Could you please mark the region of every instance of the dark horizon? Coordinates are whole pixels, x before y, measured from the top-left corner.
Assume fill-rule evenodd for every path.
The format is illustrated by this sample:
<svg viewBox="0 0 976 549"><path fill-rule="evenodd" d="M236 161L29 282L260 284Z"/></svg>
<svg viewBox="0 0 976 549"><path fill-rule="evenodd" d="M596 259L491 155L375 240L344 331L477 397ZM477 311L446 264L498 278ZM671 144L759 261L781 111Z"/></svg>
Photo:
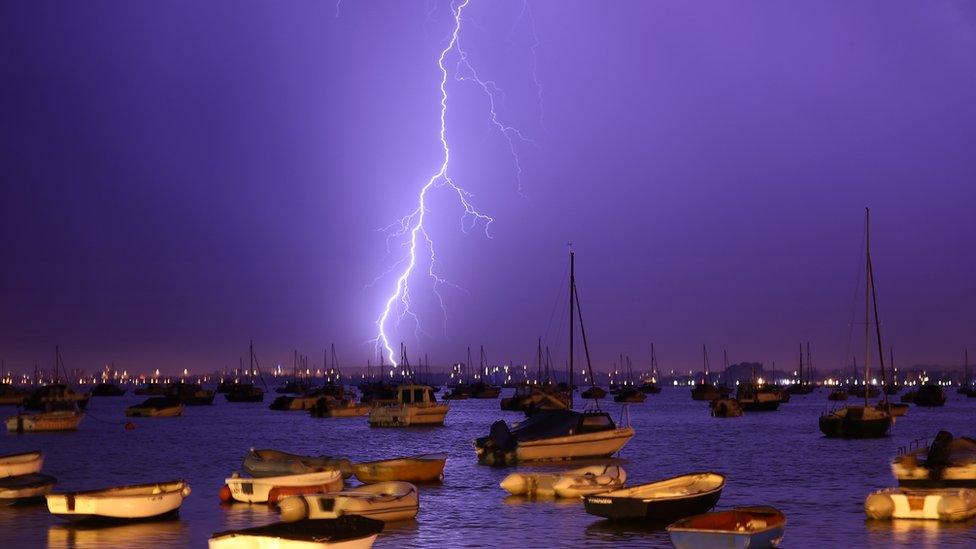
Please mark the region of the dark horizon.
<svg viewBox="0 0 976 549"><path fill-rule="evenodd" d="M797 343L811 341L815 366L828 372L861 357L863 310L863 210L872 208L872 248L885 352L892 345L896 364L963 364L963 348L976 346L976 215L976 56L976 7L952 2L873 2L833 5L587 3L514 0L470 3L462 34L471 65L505 92L497 104L499 117L534 141L517 144L523 197L507 142L486 117L487 97L473 82L449 79L448 137L452 146L451 175L493 219L489 232L459 230L463 213L449 191L434 190L428 207L440 274L457 286L441 285L446 321L427 278L414 276L412 293L421 333L408 315L390 337L406 343L411 359L427 354L435 365L465 360L465 347L485 344L491 362L534 362L537 337L546 338L557 364L566 361L565 279L568 241L577 253L577 275L594 367L604 372L621 352L645 369L654 342L662 368L699 369L704 342L714 370L724 347L732 360L794 365ZM388 255L382 229L413 210L418 190L439 166L437 57L451 35L449 4L386 2L344 2L337 18L334 6L215 2L157 5L109 1L97 4L12 2L0 5L2 100L0 196L0 352L9 372L51 367L54 345L61 344L67 366L90 371L110 362L134 372L234 369L252 337L262 362L290 364L292 348L306 351L312 364L333 341L343 366L374 364L375 323L396 277L382 274L402 258L397 240Z"/></svg>

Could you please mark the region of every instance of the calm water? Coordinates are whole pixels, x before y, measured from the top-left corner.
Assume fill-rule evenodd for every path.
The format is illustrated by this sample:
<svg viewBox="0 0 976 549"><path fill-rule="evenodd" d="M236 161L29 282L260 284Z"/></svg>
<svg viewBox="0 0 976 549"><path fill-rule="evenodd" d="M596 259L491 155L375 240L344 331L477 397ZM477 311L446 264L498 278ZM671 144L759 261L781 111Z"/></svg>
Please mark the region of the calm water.
<svg viewBox="0 0 976 549"><path fill-rule="evenodd" d="M369 429L365 419L314 419L304 413L270 411L266 404L228 404L220 394L212 407L188 407L182 419L136 419L137 429L124 431L121 409L144 398L128 395L121 398L93 398L87 418L76 433L0 435L0 454L41 448L46 458L44 472L59 478L58 490L75 490L183 478L190 482L193 492L183 505L180 520L94 529L73 528L48 514L45 507L0 508L0 547L204 547L212 532L273 522L277 517L263 505L220 505L217 494L226 476L238 469L248 447L271 447L298 453L335 455L364 460L433 452L449 452L443 484L421 487L421 510L416 521L388 526L377 542L376 547L492 546L625 547L670 546L665 532L613 526L587 514L578 501L523 501L507 497L497 484L511 470L493 469L476 464L471 440L485 434L494 419L519 420L522 414L499 411L497 400L453 401L445 427L416 429ZM862 505L867 492L894 484L888 465L899 447L918 437L932 437L941 427L959 435L973 435L976 401L952 393L945 409L912 408L907 416L899 419L890 438L862 442L823 439L817 427L817 414L827 407L826 392L794 397L777 412L748 414L736 419L710 418L704 403L691 401L687 389L672 388L628 408L637 434L619 456L632 484L703 469L726 473L727 483L718 507L766 503L782 509L789 518L784 547L976 546L976 526L971 522L956 526L907 522L876 525L865 522ZM611 403L603 405L619 419L622 406ZM5 416L14 409L0 409Z"/></svg>

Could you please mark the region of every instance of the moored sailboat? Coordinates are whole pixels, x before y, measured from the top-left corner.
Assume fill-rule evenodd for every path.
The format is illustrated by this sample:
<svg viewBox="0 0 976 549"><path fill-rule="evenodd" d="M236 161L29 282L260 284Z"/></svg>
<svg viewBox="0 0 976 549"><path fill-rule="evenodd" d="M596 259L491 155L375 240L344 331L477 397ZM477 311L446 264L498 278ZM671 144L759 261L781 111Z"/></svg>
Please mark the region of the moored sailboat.
<svg viewBox="0 0 976 549"><path fill-rule="evenodd" d="M889 412L877 409L868 404L870 364L870 303L874 302L874 317L879 351L882 347L880 327L870 250L870 233L869 210L865 210L865 285L864 345L865 345L863 406L849 406L822 414L819 419L820 430L829 438L876 438L886 436L894 421L892 416ZM879 358L883 369L883 354L879 352Z"/></svg>

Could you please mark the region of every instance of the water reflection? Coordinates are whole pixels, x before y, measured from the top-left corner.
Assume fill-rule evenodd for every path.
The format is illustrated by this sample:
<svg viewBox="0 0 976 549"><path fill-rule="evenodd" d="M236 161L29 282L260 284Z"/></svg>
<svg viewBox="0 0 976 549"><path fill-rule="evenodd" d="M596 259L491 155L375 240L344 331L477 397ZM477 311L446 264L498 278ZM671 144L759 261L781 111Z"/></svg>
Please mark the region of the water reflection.
<svg viewBox="0 0 976 549"><path fill-rule="evenodd" d="M612 544L618 544L638 541L642 543L649 542L670 545L669 537L665 529L668 524L655 524L642 521L624 521L598 520L588 525L585 529L585 538L589 541Z"/></svg>
<svg viewBox="0 0 976 549"><path fill-rule="evenodd" d="M154 521L117 525L102 525L94 526L75 524L61 524L49 526L46 544L49 548L128 547L153 547L169 545L179 545L183 543L186 527L182 521L176 520Z"/></svg>
<svg viewBox="0 0 976 549"><path fill-rule="evenodd" d="M229 530L245 528L276 522L279 520L279 515L272 507L266 504L253 504L238 502L219 504L223 518L223 525L220 530Z"/></svg>
<svg viewBox="0 0 976 549"><path fill-rule="evenodd" d="M507 505L515 506L530 505L544 505L560 507L572 507L577 506L582 507L582 500L578 498L561 498L554 496L536 496L532 497L517 495L509 495L502 500Z"/></svg>
<svg viewBox="0 0 976 549"><path fill-rule="evenodd" d="M937 546L946 532L965 533L970 532L976 522L974 519L960 522L944 522L936 520L910 519L895 519L891 520L866 520L865 525L868 532L868 539L874 544L918 545Z"/></svg>

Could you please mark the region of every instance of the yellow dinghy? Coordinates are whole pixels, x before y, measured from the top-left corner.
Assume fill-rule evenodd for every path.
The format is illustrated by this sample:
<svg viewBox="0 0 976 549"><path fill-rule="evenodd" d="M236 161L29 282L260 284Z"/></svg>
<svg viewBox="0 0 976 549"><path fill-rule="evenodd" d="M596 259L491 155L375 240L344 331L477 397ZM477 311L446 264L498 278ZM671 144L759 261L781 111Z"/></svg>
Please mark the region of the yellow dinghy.
<svg viewBox="0 0 976 549"><path fill-rule="evenodd" d="M447 454L428 454L412 457L406 457L354 464L354 475L360 481L367 484L390 481L400 481L414 483L434 482L441 479L447 458Z"/></svg>

